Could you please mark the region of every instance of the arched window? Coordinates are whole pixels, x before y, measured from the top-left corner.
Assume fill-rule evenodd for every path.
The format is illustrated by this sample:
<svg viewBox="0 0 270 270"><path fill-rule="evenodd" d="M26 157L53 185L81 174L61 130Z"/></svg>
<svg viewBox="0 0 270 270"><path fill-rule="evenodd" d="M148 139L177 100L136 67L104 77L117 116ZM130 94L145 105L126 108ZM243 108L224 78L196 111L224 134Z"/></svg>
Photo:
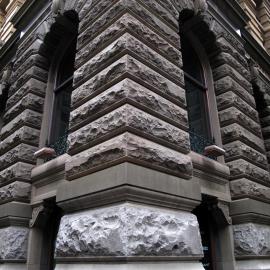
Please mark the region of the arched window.
<svg viewBox="0 0 270 270"><path fill-rule="evenodd" d="M206 81L204 72L203 65L197 53L194 49L188 38L184 36L182 39L182 45L183 67L185 75L185 83L187 106L189 125L190 138L191 146L191 150L192 150L201 154L203 153L206 146L213 144L213 137L211 133L211 129L210 122L208 104L208 97Z"/></svg>
<svg viewBox="0 0 270 270"><path fill-rule="evenodd" d="M48 142L50 147L54 149L57 156L65 153L67 149L67 137L68 133L71 102L72 86L74 69L74 65L76 52L76 39L73 40L60 59L57 64L57 72L55 72L55 76L53 94L53 104L49 137Z"/></svg>

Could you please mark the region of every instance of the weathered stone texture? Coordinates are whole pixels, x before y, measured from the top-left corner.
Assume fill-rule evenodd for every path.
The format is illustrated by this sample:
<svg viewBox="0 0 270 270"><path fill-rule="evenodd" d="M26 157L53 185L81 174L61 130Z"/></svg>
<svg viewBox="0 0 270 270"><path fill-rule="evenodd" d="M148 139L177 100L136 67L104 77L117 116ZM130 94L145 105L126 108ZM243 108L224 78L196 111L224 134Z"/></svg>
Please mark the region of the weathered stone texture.
<svg viewBox="0 0 270 270"><path fill-rule="evenodd" d="M14 180L30 181L31 173L32 168L33 170L34 165L29 164L21 162L19 162L15 164L0 172L0 183L1 185L7 182L10 182Z"/></svg>
<svg viewBox="0 0 270 270"><path fill-rule="evenodd" d="M227 162L228 167L229 166L231 173L231 178L242 177L246 177L255 181L256 182L258 181L263 183L270 184L269 172L244 160L239 159L232 162Z"/></svg>
<svg viewBox="0 0 270 270"><path fill-rule="evenodd" d="M17 103L11 108L7 111L4 117L4 120L7 122L11 120L17 116L26 109L31 109L38 112L41 112L43 108L44 98L37 96L33 94L29 93L24 97Z"/></svg>
<svg viewBox="0 0 270 270"><path fill-rule="evenodd" d="M71 257L102 256L198 256L202 255L202 248L199 233L199 229L196 217L189 213L178 211L170 211L148 207L138 206L127 204L92 210L62 217L56 244L56 257Z"/></svg>
<svg viewBox="0 0 270 270"><path fill-rule="evenodd" d="M8 185L0 188L0 204L11 200L28 201L29 201L30 198L31 186L30 184L21 182L15 182L13 183Z"/></svg>
<svg viewBox="0 0 270 270"><path fill-rule="evenodd" d="M127 32L118 39L112 43L98 54L91 59L81 67L77 71L78 74L83 74L84 78L87 73L87 78L91 78L101 67L105 67L109 65L115 57L119 57L124 54L134 54L141 58L145 62L149 65L158 70L159 73L163 74L163 76L176 81L181 84L183 84L183 73L179 67L174 64L170 62L165 58L154 51L134 37Z"/></svg>
<svg viewBox="0 0 270 270"><path fill-rule="evenodd" d="M32 146L25 144L20 144L6 153L4 155L0 156L0 168L2 169L12 165L16 162L23 161L31 163L34 163L34 154L37 150L37 147Z"/></svg>
<svg viewBox="0 0 270 270"><path fill-rule="evenodd" d="M24 111L14 119L6 124L2 129L1 132L1 138L2 140L14 132L21 127L26 126L34 127L35 128L39 129L41 125L42 117L42 116L40 113L33 111L29 109L27 109Z"/></svg>
<svg viewBox="0 0 270 270"><path fill-rule="evenodd" d="M18 227L10 227L6 228L0 229L0 260L13 260L26 259L27 255L27 250L28 234L29 230L28 228Z"/></svg>
<svg viewBox="0 0 270 270"><path fill-rule="evenodd" d="M248 145L252 147L258 151L262 153L265 153L265 148L264 143L262 138L260 138L236 123L235 123L228 126L221 128L221 132L223 137L223 143L225 144L234 141L239 140Z"/></svg>
<svg viewBox="0 0 270 270"><path fill-rule="evenodd" d="M192 166L190 157L147 140L129 133L124 133L124 134L114 138L78 154L72 157L66 164L67 177L71 179L88 172L98 170L103 167L110 166L114 163L118 164L126 161L130 161L136 163L141 163L153 168L160 170L186 178L190 178L192 171Z"/></svg>
<svg viewBox="0 0 270 270"><path fill-rule="evenodd" d="M225 157L227 161L238 159L239 157L243 157L247 159L251 162L254 163L263 168L267 168L268 165L266 157L263 153L259 152L245 144L239 141L234 141L234 142L224 145L224 148L226 151Z"/></svg>
<svg viewBox="0 0 270 270"><path fill-rule="evenodd" d="M92 119L97 115L108 110L112 106L119 104L124 103L134 102L141 106L145 106L145 110L149 109L158 114L161 119L165 117L171 120L180 125L187 127L187 112L183 109L169 101L151 91L144 87L128 79L126 79L115 85L99 95L84 104L78 108L72 111L70 118L70 128L81 125L83 123L89 122ZM79 98L79 96L86 94L87 88L83 88L86 90L81 92L77 91L73 94L73 99Z"/></svg>
<svg viewBox="0 0 270 270"><path fill-rule="evenodd" d="M186 103L184 90L178 85L172 82L163 76L149 68L135 59L129 56L124 56L109 67L105 69L86 82L80 86L73 92L72 97L72 105L76 107L84 101L86 101L90 97L103 90L107 88L116 80L125 77L131 76L137 80L142 84L162 95L168 95L168 98L172 97L176 99L179 103L185 105ZM76 71L75 74L75 82L79 81L84 78L83 74Z"/></svg>
<svg viewBox="0 0 270 270"><path fill-rule="evenodd" d="M254 197L259 200L265 200L270 201L270 188L260 184L251 181L247 179L240 179L238 180L232 181L230 184L231 194L232 198L237 199L239 199L247 196L250 197Z"/></svg>
<svg viewBox="0 0 270 270"><path fill-rule="evenodd" d="M233 123L237 123L241 125L259 137L262 137L261 128L260 124L256 121L255 121L250 118L244 113L235 108L232 107L225 110L219 112L219 117L221 126L225 126Z"/></svg>
<svg viewBox="0 0 270 270"><path fill-rule="evenodd" d="M237 94L231 91L228 91L228 92L221 94L217 96L217 102L218 108L219 110L223 110L228 108L235 107L239 109L240 111L244 113L252 119L256 121L258 121L258 113L253 106L249 106L251 105L249 104ZM225 77L225 81L227 80Z"/></svg>
<svg viewBox="0 0 270 270"><path fill-rule="evenodd" d="M234 233L235 251L235 256L260 256L265 255L270 256L270 226L248 223L246 224L234 225L233 228Z"/></svg>
<svg viewBox="0 0 270 270"><path fill-rule="evenodd" d="M143 24L130 14L124 14L122 17L109 27L93 40L87 44L77 53L76 58L76 66L78 67L97 52L105 47L103 46L116 38L117 37L127 31L138 38L142 40L154 49L159 51L159 53L168 58L176 64L178 65L182 65L182 60L181 56L180 51L171 45L165 40L160 36Z"/></svg>
<svg viewBox="0 0 270 270"><path fill-rule="evenodd" d="M176 149L180 147L187 152L189 152L189 138L188 133L142 111L130 105L125 105L121 107L89 124L69 135L69 150L72 151L78 152L79 148L86 148L89 144L93 144L97 141L101 140L105 135L107 140L110 133L114 136L115 132L121 132L131 130L131 132L137 131L143 136L152 136L158 139L164 140L163 144L171 143Z"/></svg>
<svg viewBox="0 0 270 270"><path fill-rule="evenodd" d="M27 94L30 92L41 96L45 96L45 92L47 85L47 84L38 80L34 78L32 78L24 84L18 91L13 94L15 95L10 96L7 102L6 108L7 110L13 106L22 98Z"/></svg>
<svg viewBox="0 0 270 270"><path fill-rule="evenodd" d="M32 145L38 146L40 131L26 126L24 126L8 137L4 140L0 142L0 154L2 154L6 152L13 147L21 143L28 143Z"/></svg>
<svg viewBox="0 0 270 270"><path fill-rule="evenodd" d="M256 108L255 101L252 95L233 78L231 78L231 77L227 75L225 76L215 80L215 86L216 94L219 95L225 93L227 93L228 98L230 95L230 99L226 102L226 98L225 101L223 98L222 102L226 104L230 101L234 101L231 105L235 104L240 105L240 108L246 107L246 108L250 107L250 109L254 109ZM243 101L246 101L247 104L244 104ZM234 95L230 92L232 92L238 96ZM220 107L221 103L220 105L218 101L218 104ZM256 114L258 113L255 110Z"/></svg>

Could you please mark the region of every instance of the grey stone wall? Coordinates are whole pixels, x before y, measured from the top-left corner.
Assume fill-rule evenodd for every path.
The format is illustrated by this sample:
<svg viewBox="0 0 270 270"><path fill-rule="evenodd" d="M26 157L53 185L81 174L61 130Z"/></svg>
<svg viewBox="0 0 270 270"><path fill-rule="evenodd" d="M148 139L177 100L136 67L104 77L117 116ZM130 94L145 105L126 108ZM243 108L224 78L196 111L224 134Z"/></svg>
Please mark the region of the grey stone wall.
<svg viewBox="0 0 270 270"><path fill-rule="evenodd" d="M153 256L177 257L202 256L202 249L197 220L195 216L186 212L169 210L130 204L123 204L121 205L101 208L77 213L64 216L61 221L59 232L57 238L55 256L59 258L97 257L102 256L114 258L114 257Z"/></svg>
<svg viewBox="0 0 270 270"><path fill-rule="evenodd" d="M28 235L29 231L27 228L19 227L10 227L6 228L1 228L0 231L0 263L1 261L12 260L26 260L27 254Z"/></svg>

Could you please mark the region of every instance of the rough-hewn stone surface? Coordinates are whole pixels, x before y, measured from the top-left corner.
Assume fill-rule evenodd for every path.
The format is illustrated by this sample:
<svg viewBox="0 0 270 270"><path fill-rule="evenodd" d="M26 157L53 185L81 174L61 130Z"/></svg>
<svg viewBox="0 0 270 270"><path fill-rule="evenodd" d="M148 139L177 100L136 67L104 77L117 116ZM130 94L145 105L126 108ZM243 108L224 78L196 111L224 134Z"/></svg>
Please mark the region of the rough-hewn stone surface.
<svg viewBox="0 0 270 270"><path fill-rule="evenodd" d="M0 229L0 260L11 260L26 259L27 255L27 250L28 234L29 230L28 228L18 227L10 227L6 228Z"/></svg>
<svg viewBox="0 0 270 270"><path fill-rule="evenodd" d="M171 143L176 148L181 148L187 152L189 152L189 138L188 133L142 111L130 105L125 105L94 121L73 133L69 135L69 150L79 151L79 148L86 148L90 143L94 144L97 140L101 140L103 136L106 141L110 135L114 136L115 132L121 132L130 130L138 132L143 136L152 136L160 140L164 140L163 144Z"/></svg>
<svg viewBox="0 0 270 270"><path fill-rule="evenodd" d="M140 106L144 106L144 110L150 110L155 113L157 113L159 118L167 117L167 121L173 120L177 124L187 127L187 114L185 110L169 101L158 95L146 88L128 79L126 79L110 88L106 91L95 97L76 109L71 113L70 120L70 127L73 128L80 125L88 122L102 113L104 113L113 106L119 106L124 103L136 103ZM77 90L73 97L77 98L79 94L80 96L84 95L85 91L79 92Z"/></svg>
<svg viewBox="0 0 270 270"><path fill-rule="evenodd" d="M29 164L21 162L19 162L15 164L0 172L0 184L4 184L5 182L9 182L13 180L17 180L28 181L30 180L31 172L32 168L33 170L34 165Z"/></svg>
<svg viewBox="0 0 270 270"><path fill-rule="evenodd" d="M260 200L270 200L270 188L260 184L251 181L247 179L238 179L240 180L235 180L230 183L231 195L234 199L246 197L245 196L251 197L255 197Z"/></svg>
<svg viewBox="0 0 270 270"><path fill-rule="evenodd" d="M255 256L265 255L270 256L270 226L249 223L247 224L233 225L235 248L235 255L238 256L254 255Z"/></svg>
<svg viewBox="0 0 270 270"><path fill-rule="evenodd" d="M28 201L30 197L31 187L31 185L27 183L19 182L15 182L13 183L8 185L1 188L0 189L0 203L2 203L6 201L15 200L19 200Z"/></svg>
<svg viewBox="0 0 270 270"><path fill-rule="evenodd" d="M263 182L269 184L270 184L269 172L244 160L239 159L231 162L226 163L230 168L231 173L231 177L235 178L238 177L246 177L255 181Z"/></svg>
<svg viewBox="0 0 270 270"><path fill-rule="evenodd" d="M64 257L107 256L177 256L202 255L202 248L199 233L199 229L196 217L194 215L184 212L170 211L159 209L128 204L92 210L62 217L56 244L56 257Z"/></svg>
<svg viewBox="0 0 270 270"><path fill-rule="evenodd" d="M190 157L189 157L178 152L170 149L129 133L124 133L124 134L109 140L99 145L93 147L72 157L66 164L67 178L73 178L91 171L97 170L103 167L110 166L114 163L120 163L128 160L137 163L141 163L153 168L160 170L164 170L169 173L178 175L185 178L189 178L192 173L192 166Z"/></svg>

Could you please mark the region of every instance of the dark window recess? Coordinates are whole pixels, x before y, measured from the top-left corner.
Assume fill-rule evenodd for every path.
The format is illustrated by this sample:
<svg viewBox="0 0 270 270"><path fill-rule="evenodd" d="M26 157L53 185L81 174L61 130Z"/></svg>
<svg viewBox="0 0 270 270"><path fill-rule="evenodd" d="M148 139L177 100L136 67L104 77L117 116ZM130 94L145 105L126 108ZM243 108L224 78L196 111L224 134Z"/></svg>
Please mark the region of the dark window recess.
<svg viewBox="0 0 270 270"><path fill-rule="evenodd" d="M205 270L217 270L216 261L217 231L216 225L214 220L213 219L211 211L208 206L207 201L203 201L203 202L200 206L195 209L194 213L197 217L199 225L202 243L204 256L201 261L202 264Z"/></svg>
<svg viewBox="0 0 270 270"><path fill-rule="evenodd" d="M197 54L190 43L184 36L182 39L182 45L183 67L185 75L185 81L186 95L190 137L191 149L192 150L200 154L203 154L205 147L214 144L213 138L211 136L209 119L208 108L207 91L207 87L205 81L203 69L200 60L197 55Z"/></svg>
<svg viewBox="0 0 270 270"><path fill-rule="evenodd" d="M68 147L67 141L69 125L69 121L71 106L71 99L73 78L75 57L76 51L76 40L75 38L71 45L62 58L61 62L60 62L57 74L56 83L54 91L54 103L52 120L51 127L51 132L48 146L54 149L57 156L64 154L67 151Z"/></svg>

